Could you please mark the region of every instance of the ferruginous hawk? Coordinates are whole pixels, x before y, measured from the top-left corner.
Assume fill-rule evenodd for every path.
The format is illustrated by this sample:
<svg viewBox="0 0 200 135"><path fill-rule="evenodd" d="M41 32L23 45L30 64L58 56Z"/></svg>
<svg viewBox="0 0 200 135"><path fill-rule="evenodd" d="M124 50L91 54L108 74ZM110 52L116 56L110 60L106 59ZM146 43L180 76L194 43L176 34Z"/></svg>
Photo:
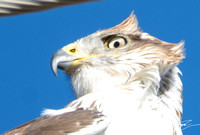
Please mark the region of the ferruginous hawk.
<svg viewBox="0 0 200 135"><path fill-rule="evenodd" d="M59 68L71 77L72 86L78 98L64 108L59 110L54 110L48 109L43 112L43 116L18 127L4 134L7 135L182 135L181 127L182 109L182 84L179 76L180 72L177 66L184 57L183 52L183 42L175 44L162 41L141 31L138 27L138 23L135 15L131 14L128 18L118 25L109 29L98 31L88 36L81 38L57 51L53 56L51 62L53 71L57 76L57 68Z"/></svg>

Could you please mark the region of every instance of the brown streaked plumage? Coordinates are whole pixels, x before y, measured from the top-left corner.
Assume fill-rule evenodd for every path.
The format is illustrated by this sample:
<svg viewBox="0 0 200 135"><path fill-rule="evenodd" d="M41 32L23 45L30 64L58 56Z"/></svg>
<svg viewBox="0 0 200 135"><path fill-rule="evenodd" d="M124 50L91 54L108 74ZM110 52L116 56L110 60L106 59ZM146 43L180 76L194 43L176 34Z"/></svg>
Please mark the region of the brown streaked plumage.
<svg viewBox="0 0 200 135"><path fill-rule="evenodd" d="M51 64L53 72L57 75L57 68L62 70L71 77L73 88L78 98L64 108L59 110L54 110L48 109L43 112L44 116L6 133L5 135L9 135L15 133L23 134L33 132L44 134L53 133L67 135L86 135L90 134L95 135L159 135L182 135L181 127L182 111L182 84L179 75L181 73L177 66L184 57L183 50L183 42L175 44L162 41L141 31L138 27L138 23L135 15L131 14L127 19L120 24L112 28L106 30L98 31L86 37L80 39L71 44L64 47L56 52L52 58ZM64 131L69 132L69 128L71 133L64 133ZM83 126L79 125L83 122Z"/></svg>
<svg viewBox="0 0 200 135"><path fill-rule="evenodd" d="M76 111L62 114L57 116L52 117L44 116L31 121L24 124L12 130L7 133L4 134L9 135L16 135L14 134L21 135L60 135L73 133L78 131L94 123L94 119L98 119L99 120L95 123L101 123L105 116L100 113L101 112L97 112L89 110L77 109ZM67 126L67 130L66 128Z"/></svg>

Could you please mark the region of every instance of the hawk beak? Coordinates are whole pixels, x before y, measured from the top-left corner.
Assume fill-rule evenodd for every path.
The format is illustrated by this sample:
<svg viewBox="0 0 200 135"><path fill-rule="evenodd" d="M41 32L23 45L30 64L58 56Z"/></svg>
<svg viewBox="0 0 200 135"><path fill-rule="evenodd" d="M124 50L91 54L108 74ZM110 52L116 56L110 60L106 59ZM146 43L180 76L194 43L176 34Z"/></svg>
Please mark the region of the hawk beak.
<svg viewBox="0 0 200 135"><path fill-rule="evenodd" d="M56 77L58 76L57 73L57 69L63 70L63 71L73 64L73 61L77 60L78 58L74 55L66 52L65 50L61 49L59 50L52 56L51 63L51 67L53 72Z"/></svg>

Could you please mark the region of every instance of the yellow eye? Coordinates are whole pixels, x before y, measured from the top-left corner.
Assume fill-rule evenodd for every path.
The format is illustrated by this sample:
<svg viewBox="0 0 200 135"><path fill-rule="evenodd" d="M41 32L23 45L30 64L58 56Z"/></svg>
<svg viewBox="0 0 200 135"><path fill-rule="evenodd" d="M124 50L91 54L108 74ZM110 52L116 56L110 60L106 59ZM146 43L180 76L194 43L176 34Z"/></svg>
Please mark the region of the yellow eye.
<svg viewBox="0 0 200 135"><path fill-rule="evenodd" d="M112 49L120 48L126 45L127 44L127 40L125 38L121 37L115 37L113 38L106 43L107 47L111 49Z"/></svg>

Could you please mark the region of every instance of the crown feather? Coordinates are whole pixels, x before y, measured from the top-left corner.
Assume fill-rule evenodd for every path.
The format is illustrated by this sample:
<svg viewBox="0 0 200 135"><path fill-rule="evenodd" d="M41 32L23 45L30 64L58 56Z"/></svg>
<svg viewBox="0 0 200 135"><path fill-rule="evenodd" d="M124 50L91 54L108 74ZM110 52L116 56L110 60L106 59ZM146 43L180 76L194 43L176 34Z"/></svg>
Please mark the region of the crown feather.
<svg viewBox="0 0 200 135"><path fill-rule="evenodd" d="M136 34L136 36L138 32L138 34L140 33L140 29L138 27L138 22L136 17L134 13L135 12L132 12L127 19L126 19L119 24L113 27L106 30L100 31L102 32L101 35L109 33L116 33L131 34Z"/></svg>

